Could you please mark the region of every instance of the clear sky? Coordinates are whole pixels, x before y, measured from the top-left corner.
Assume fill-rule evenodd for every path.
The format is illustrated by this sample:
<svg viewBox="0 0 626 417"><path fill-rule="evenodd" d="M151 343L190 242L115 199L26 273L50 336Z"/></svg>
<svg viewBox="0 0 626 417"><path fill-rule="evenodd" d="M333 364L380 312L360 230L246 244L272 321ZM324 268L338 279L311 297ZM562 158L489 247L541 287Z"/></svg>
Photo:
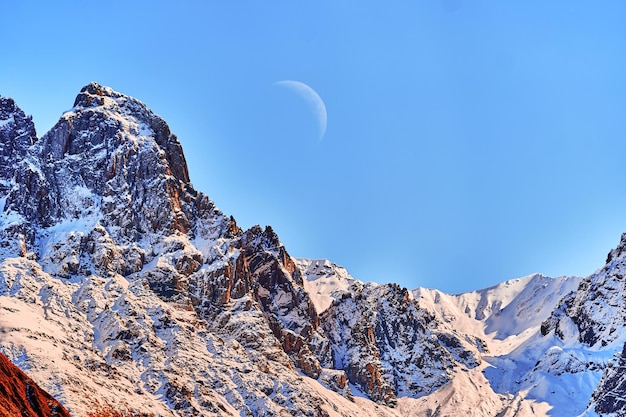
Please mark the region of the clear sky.
<svg viewBox="0 0 626 417"><path fill-rule="evenodd" d="M194 187L208 194L225 213L234 215L242 227L271 225L293 256L333 259L362 281L395 282L410 288L425 286L455 292L476 289L538 271L552 276L589 274L603 265L607 253L626 229L626 1L525 0L271 1L208 1L4 2L0 8L0 95L13 97L26 112L33 115L40 136L73 104L80 87L94 80L140 99L167 121L184 146ZM320 141L321 115L304 94L277 82L286 80L301 81L316 91L325 104L328 124Z"/></svg>

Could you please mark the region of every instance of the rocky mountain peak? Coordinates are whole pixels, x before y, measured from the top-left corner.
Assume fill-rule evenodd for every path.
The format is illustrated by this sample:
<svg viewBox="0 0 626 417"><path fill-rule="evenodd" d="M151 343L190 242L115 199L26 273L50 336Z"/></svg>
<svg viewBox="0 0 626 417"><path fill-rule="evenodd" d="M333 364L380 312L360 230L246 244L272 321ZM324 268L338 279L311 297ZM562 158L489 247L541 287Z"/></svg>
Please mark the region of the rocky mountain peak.
<svg viewBox="0 0 626 417"><path fill-rule="evenodd" d="M42 284L56 285L53 296L73 310L71 321L86 320L87 343L108 366L131 367L133 377L142 374L139 394L161 395L169 403L198 415L212 407L189 403L193 399L184 382L202 380L206 386L216 386L207 375L195 377L188 373L214 368L209 362L219 348L207 339L216 336L220 344L231 339L238 346L263 350L271 364L263 369L299 369L303 374L317 379L331 358L328 341L320 329L317 312L304 288L300 271L271 227L254 227L246 231L239 230L234 219L221 213L208 197L192 189L181 145L166 123L140 101L93 82L81 90L72 109L64 113L51 131L25 149L24 165L11 158L11 166L17 166L7 196L7 209L0 216L1 243L7 246L0 256L0 296L23 296L25 300L47 303L52 299L40 291L28 292ZM146 360L151 351L160 357L160 348L146 346L144 337L154 337L155 345L170 345L174 356L186 357L191 346L174 342L181 329L205 347L192 347L204 366L197 368L184 363L175 370L187 376L179 378L169 371L159 377L162 382L155 386L151 374L166 368L161 359ZM23 286L13 279L13 271L23 269L28 263L42 272L36 279L32 270L19 275L35 282ZM153 318L156 325L126 327L129 314ZM110 292L114 286L129 297L122 306L119 295ZM107 398L110 403L134 403L134 399ZM83 397L71 394L75 407L82 408ZM262 391L251 383L247 395ZM213 395L210 391L201 395L206 401ZM161 307L147 311L144 304ZM17 135L16 129L10 129L11 138ZM63 387L60 398L68 392ZM238 407L245 406L237 398Z"/></svg>
<svg viewBox="0 0 626 417"><path fill-rule="evenodd" d="M625 253L626 255L626 233L622 233L620 241L617 247L613 249L608 253L606 263L608 265L614 260L623 257Z"/></svg>
<svg viewBox="0 0 626 417"><path fill-rule="evenodd" d="M184 183L189 183L189 174L182 148L176 136L171 133L169 127L163 119L155 114L142 102L134 98L115 91L108 87L93 82L82 88L75 100L73 109L64 116L71 117L75 113L81 114L85 113L88 117L93 118L92 111L101 112L110 119L113 119L121 123L113 124L116 128L126 130L137 138L147 136L154 140L164 154L169 166L171 173L175 178ZM93 119L90 126L94 126Z"/></svg>
<svg viewBox="0 0 626 417"><path fill-rule="evenodd" d="M105 97L116 99L124 97L124 95L115 91L109 87L103 86L96 82L92 82L82 88L76 98L74 103L74 107L84 107L101 106L105 104Z"/></svg>
<svg viewBox="0 0 626 417"><path fill-rule="evenodd" d="M18 107L13 99L0 96L0 138L2 138L2 142L0 145L7 145L8 139L15 140L16 137L9 137L10 132L18 133L17 138L24 137L24 143L25 147L32 145L36 139L36 136L33 122L31 116L28 116Z"/></svg>
<svg viewBox="0 0 626 417"><path fill-rule="evenodd" d="M105 268L126 274L138 271L155 243L172 234L213 236L223 225L230 224L206 196L196 192L190 183L187 165L180 143L163 119L155 114L141 101L93 82L81 89L71 110L64 113L54 127L39 140L36 135L32 120L17 107L11 98L0 101L0 204L11 220L1 231L4 253L23 256L29 253L49 264L50 270L65 277L77 272L80 255L91 259L95 249L106 245L108 252ZM92 259L99 269L103 264L101 259ZM149 245L138 250L140 240ZM51 248L57 253L52 257Z"/></svg>
<svg viewBox="0 0 626 417"><path fill-rule="evenodd" d="M198 195L189 182L188 169L180 143L163 119L156 115L140 101L94 82L82 88L75 101L75 106L63 115L51 130L38 141L32 120L17 107L12 99L0 99L0 172L3 180L0 186L0 197L7 197L4 209L21 217L20 223L50 226L69 219L91 219L93 223L99 222L104 226L116 226L117 237L132 240L139 234L163 231L176 231L187 233L192 229L191 206ZM26 239L27 243L33 244L32 239Z"/></svg>
<svg viewBox="0 0 626 417"><path fill-rule="evenodd" d="M5 196L8 191L10 183L15 174L16 160L18 163L23 160L30 146L36 142L37 138L32 117L26 115L16 104L13 99L0 97L0 180L0 197Z"/></svg>
<svg viewBox="0 0 626 417"><path fill-rule="evenodd" d="M92 218L105 226L115 226L116 238L135 239L137 235L175 231L187 233L192 229L192 206L197 195L189 180L188 169L180 143L163 119L156 115L140 101L95 83L91 83L83 88L76 98L74 107L63 115L57 124L44 136L33 152L40 163L49 193L54 196L51 211L56 221L71 218Z"/></svg>

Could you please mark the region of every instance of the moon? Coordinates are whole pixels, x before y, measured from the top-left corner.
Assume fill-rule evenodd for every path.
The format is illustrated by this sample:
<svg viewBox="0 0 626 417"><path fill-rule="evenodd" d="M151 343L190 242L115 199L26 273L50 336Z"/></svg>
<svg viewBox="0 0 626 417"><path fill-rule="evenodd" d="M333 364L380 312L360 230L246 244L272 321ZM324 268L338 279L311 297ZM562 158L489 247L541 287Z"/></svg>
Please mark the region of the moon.
<svg viewBox="0 0 626 417"><path fill-rule="evenodd" d="M319 130L319 136L318 143L322 141L324 137L327 125L327 111L324 102L316 91L308 85L299 81L289 80L284 80L273 83L273 85L287 88L295 93L306 101L313 110Z"/></svg>

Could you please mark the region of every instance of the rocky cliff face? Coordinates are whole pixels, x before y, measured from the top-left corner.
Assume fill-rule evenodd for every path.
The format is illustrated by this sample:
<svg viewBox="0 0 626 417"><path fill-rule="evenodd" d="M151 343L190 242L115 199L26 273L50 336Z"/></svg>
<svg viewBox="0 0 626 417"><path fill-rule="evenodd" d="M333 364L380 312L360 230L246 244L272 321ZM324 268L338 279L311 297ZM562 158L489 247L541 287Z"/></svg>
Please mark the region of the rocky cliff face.
<svg viewBox="0 0 626 417"><path fill-rule="evenodd" d="M0 97L0 205L7 207L11 206L11 201L7 202L8 196L18 190L23 194L32 193L40 199L24 211L30 218L37 217L36 212L45 213L47 206L47 192L42 186L42 179L38 171L38 167L34 165L29 153L30 148L37 140L35 128L31 118L25 115L23 111L16 106L15 102L11 99ZM0 250L2 254L13 256L25 256L27 252L27 241L31 246L34 238L33 229L29 227L21 217L10 217L0 225ZM8 209L4 212L11 213Z"/></svg>
<svg viewBox="0 0 626 417"><path fill-rule="evenodd" d="M325 311L321 318L322 325L331 342L334 355L334 367L346 371L349 380L375 401L395 406L397 396L420 397L431 393L450 381L454 372L459 369L471 369L479 364L480 360L475 351L468 349L454 333L438 333L438 325L433 315L419 307L409 291L394 284L385 285L356 283Z"/></svg>
<svg viewBox="0 0 626 417"><path fill-rule="evenodd" d="M621 416L626 414L626 345L625 345L616 364L607 368L601 381L594 393L592 397L590 408L594 409L597 413L603 416L614 415Z"/></svg>
<svg viewBox="0 0 626 417"><path fill-rule="evenodd" d="M626 272L626 234L623 234L618 247L610 252L604 267L581 282L577 290L562 300L561 304L542 325L542 333L546 334L552 330L562 339L575 338L580 342L590 346L605 347L624 337L621 331L626 313L626 303L622 295L626 290L625 282Z"/></svg>
<svg viewBox="0 0 626 417"><path fill-rule="evenodd" d="M0 183L0 195L7 196L10 186L14 184L16 170L26 156L31 145L33 145L37 139L34 125L31 117L26 116L22 110L18 107L12 99L0 97L0 174L2 174L2 183Z"/></svg>

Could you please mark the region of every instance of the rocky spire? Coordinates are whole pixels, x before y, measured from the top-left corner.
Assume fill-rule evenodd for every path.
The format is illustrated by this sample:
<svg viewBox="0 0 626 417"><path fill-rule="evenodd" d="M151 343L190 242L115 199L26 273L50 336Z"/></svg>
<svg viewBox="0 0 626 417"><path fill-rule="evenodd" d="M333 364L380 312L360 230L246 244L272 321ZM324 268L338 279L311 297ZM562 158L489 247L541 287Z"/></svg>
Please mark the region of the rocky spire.
<svg viewBox="0 0 626 417"><path fill-rule="evenodd" d="M188 170L180 143L164 121L138 100L92 82L83 88L76 98L74 107L63 115L57 124L42 139L39 148L40 159L46 162L42 168L46 177L54 188L56 214L61 218L84 217L96 214L104 227L114 227L117 232L116 239L134 240L138 236L152 233L189 232L193 215L191 206L197 194L190 184Z"/></svg>
<svg viewBox="0 0 626 417"><path fill-rule="evenodd" d="M30 146L37 141L36 131L31 117L26 115L15 103L13 99L0 97L0 198L4 197L8 192L15 177L16 163L23 160Z"/></svg>
<svg viewBox="0 0 626 417"><path fill-rule="evenodd" d="M185 184L189 183L188 169L182 148L176 136L171 133L169 127L163 119L156 115L141 102L136 99L117 92L108 87L93 82L81 89L75 100L74 110L96 109L105 110L115 118L129 116L137 122L139 128L147 128L152 132L153 138L163 152L173 176Z"/></svg>
<svg viewBox="0 0 626 417"><path fill-rule="evenodd" d="M30 225L31 220L37 217L38 212L47 211L49 201L45 187L45 182L42 176L37 163L30 155L34 144L38 140L32 118L26 115L15 103L13 99L0 97L0 213L7 213L12 220L0 228L0 254L12 256L25 256L32 245L34 238L34 232Z"/></svg>
<svg viewBox="0 0 626 417"><path fill-rule="evenodd" d="M0 155L8 158L12 156L24 156L26 151L37 139L34 124L31 116L27 116L16 104L13 99L0 96ZM3 162L7 163L4 157Z"/></svg>

